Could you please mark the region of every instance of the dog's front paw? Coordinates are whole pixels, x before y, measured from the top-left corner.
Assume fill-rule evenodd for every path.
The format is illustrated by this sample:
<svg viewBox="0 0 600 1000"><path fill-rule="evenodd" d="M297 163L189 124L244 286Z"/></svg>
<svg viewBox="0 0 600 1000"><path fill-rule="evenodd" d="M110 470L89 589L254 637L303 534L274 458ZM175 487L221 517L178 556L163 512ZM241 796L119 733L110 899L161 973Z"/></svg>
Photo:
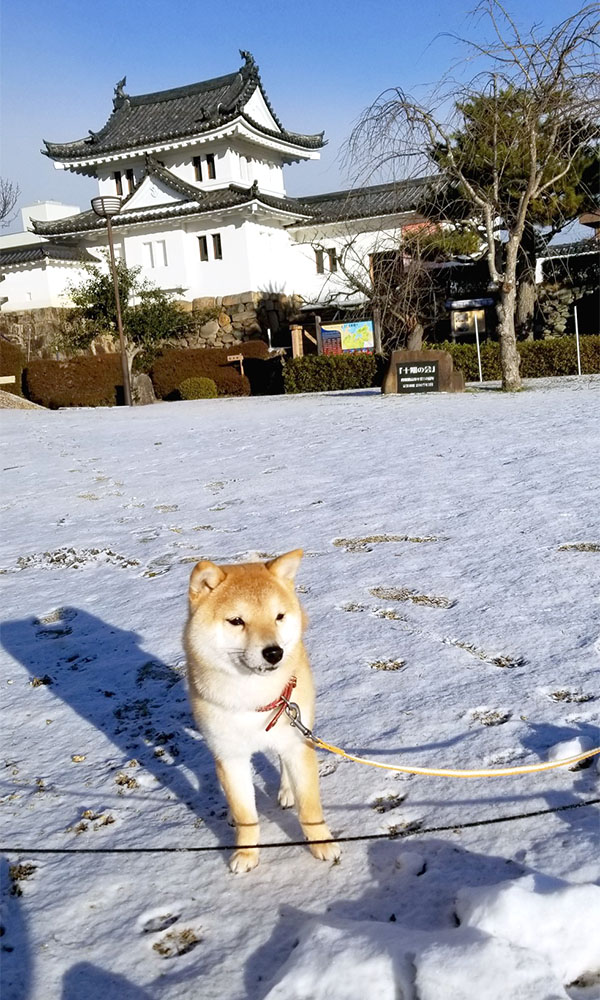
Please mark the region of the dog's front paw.
<svg viewBox="0 0 600 1000"><path fill-rule="evenodd" d="M320 860L334 862L340 858L341 852L339 845L334 841L332 840L325 843L309 843L309 847L311 852L314 857Z"/></svg>
<svg viewBox="0 0 600 1000"><path fill-rule="evenodd" d="M259 862L259 851L255 848L240 848L234 852L229 861L229 869L235 874L248 872L255 868Z"/></svg>
<svg viewBox="0 0 600 1000"><path fill-rule="evenodd" d="M282 786L279 790L278 795L278 802L282 809L293 808L295 800L291 788Z"/></svg>

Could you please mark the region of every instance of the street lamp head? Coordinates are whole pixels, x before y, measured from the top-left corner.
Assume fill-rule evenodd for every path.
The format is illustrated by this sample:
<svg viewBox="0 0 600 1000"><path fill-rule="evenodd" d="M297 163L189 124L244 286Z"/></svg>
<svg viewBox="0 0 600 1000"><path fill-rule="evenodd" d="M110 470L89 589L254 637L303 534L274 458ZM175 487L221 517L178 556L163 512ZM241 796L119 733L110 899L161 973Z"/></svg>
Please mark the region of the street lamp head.
<svg viewBox="0 0 600 1000"><path fill-rule="evenodd" d="M110 196L99 196L92 199L91 202L92 208L96 215L102 218L108 219L118 214L121 207L121 198L117 196L108 195Z"/></svg>

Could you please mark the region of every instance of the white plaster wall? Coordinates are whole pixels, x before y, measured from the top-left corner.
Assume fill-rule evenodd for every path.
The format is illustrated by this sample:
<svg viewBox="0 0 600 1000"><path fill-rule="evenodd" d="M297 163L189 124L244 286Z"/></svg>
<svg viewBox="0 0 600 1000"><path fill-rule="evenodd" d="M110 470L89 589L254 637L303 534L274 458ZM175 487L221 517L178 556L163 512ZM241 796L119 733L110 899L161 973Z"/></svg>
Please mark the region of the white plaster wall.
<svg viewBox="0 0 600 1000"><path fill-rule="evenodd" d="M246 228L240 213L231 213L219 220L203 219L189 225L185 244L187 284L190 290L185 298L193 298L205 296L223 296L251 290L251 265ZM218 233L221 237L223 260L215 260L213 254L212 235ZM209 261L201 261L198 238L203 235L207 238Z"/></svg>
<svg viewBox="0 0 600 1000"><path fill-rule="evenodd" d="M260 222L247 221L245 225L250 269L250 284L248 288L252 290L288 294L297 293L298 277L294 266L296 258L287 231L281 227Z"/></svg>
<svg viewBox="0 0 600 1000"><path fill-rule="evenodd" d="M335 249L339 259L343 255L347 267L362 281L369 281L369 258L371 254L397 248L401 232L400 227L366 230L363 222L363 232L357 232L350 223L336 226L330 225L319 230L313 227L300 227L290 232L291 256L290 273L294 274L297 285L296 291L308 302L324 302L331 299L342 299L350 293L354 296L360 294L346 278L339 268L334 272L329 271L329 261L326 252L324 256L325 273L321 274L317 272L315 248Z"/></svg>
<svg viewBox="0 0 600 1000"><path fill-rule="evenodd" d="M62 307L71 304L66 292L69 283L79 283L85 275L84 269L68 262L45 263L39 262L34 265L22 265L17 268L4 268L4 279L0 283L0 298L5 297L9 300L2 305L2 312L52 307Z"/></svg>

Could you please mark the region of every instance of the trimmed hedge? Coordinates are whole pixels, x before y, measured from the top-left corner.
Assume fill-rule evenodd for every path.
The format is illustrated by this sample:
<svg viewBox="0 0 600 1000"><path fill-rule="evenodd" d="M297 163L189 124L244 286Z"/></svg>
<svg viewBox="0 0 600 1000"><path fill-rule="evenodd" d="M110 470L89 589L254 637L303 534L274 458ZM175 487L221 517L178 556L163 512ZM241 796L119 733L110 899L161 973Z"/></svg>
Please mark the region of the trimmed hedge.
<svg viewBox="0 0 600 1000"><path fill-rule="evenodd" d="M182 400L193 400L209 398L216 398L218 394L216 384L213 379L202 376L188 378L184 380L179 387L179 393Z"/></svg>
<svg viewBox="0 0 600 1000"><path fill-rule="evenodd" d="M1 384L0 388L7 392L20 396L23 396L22 387L22 377L25 364L25 356L20 348L11 342L0 338L0 375L5 376L15 375L15 381L12 383Z"/></svg>
<svg viewBox="0 0 600 1000"><path fill-rule="evenodd" d="M517 345L521 357L520 374L522 378L552 377L577 374L577 354L575 337L563 336L536 341L521 341ZM455 368L462 369L466 381L479 381L476 344L454 344L445 342L434 345L428 345L451 353ZM580 337L580 348L582 373L589 374L600 372L600 335ZM500 349L498 342L487 341L481 345L481 356L483 380L501 380Z"/></svg>
<svg viewBox="0 0 600 1000"><path fill-rule="evenodd" d="M241 376L238 362L227 362L227 356L234 354L243 354L244 358L269 359L268 346L262 341L250 341L243 343L235 344L230 348L208 349L166 349L156 359L150 371L150 375L158 398L169 400L180 399L179 386L187 379L197 377L206 377L212 379L216 384L219 396L241 396L250 395L250 382L246 376Z"/></svg>
<svg viewBox="0 0 600 1000"><path fill-rule="evenodd" d="M25 394L32 401L53 409L72 406L111 406L123 402L123 379L120 355L114 354L92 356L81 356L65 361L38 359L31 361L24 373Z"/></svg>
<svg viewBox="0 0 600 1000"><path fill-rule="evenodd" d="M367 353L358 353L343 355L310 355L286 360L283 373L285 393L293 393L330 391L372 387L381 384L384 364L379 356Z"/></svg>

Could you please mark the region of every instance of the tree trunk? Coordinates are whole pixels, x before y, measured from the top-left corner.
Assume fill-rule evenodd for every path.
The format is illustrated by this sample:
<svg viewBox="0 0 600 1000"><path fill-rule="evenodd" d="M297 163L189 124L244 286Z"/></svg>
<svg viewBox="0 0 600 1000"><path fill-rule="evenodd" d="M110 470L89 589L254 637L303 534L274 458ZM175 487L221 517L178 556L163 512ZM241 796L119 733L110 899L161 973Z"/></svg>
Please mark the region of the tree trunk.
<svg viewBox="0 0 600 1000"><path fill-rule="evenodd" d="M413 328L408 332L406 344L406 349L409 350L418 351L422 350L424 331L423 325L417 322Z"/></svg>
<svg viewBox="0 0 600 1000"><path fill-rule="evenodd" d="M515 316L516 292L514 284L510 285L505 281L501 289L501 295L497 306L498 322L498 331L500 342L500 356L502 372L502 390L509 392L519 391L521 387L521 379L519 373L520 357L516 345L515 324L514 320Z"/></svg>
<svg viewBox="0 0 600 1000"><path fill-rule="evenodd" d="M536 278L536 240L534 227L530 223L526 223L523 232L517 256L517 291L515 320L517 336L521 339L533 340L534 332L534 316L537 299Z"/></svg>

